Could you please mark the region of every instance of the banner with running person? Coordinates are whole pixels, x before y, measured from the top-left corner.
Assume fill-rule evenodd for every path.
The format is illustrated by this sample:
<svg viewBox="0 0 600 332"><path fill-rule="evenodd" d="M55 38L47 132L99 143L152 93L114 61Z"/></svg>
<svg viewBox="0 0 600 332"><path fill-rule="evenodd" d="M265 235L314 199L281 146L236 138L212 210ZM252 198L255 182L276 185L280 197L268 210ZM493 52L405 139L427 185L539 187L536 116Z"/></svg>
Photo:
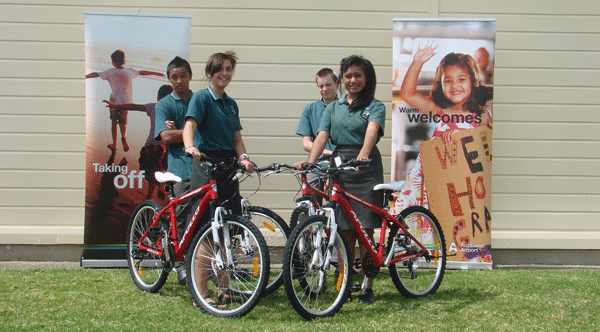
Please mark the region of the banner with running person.
<svg viewBox="0 0 600 332"><path fill-rule="evenodd" d="M154 171L165 171L167 164L164 144L154 139L154 106L160 98L171 93L172 88L166 77L166 66L176 55L189 60L191 16L172 16L145 14L85 12L86 137L86 180L84 246L82 257L82 267L111 267L126 266L126 235L130 216L136 205L148 198L162 203L166 197L164 189L154 178Z"/></svg>
<svg viewBox="0 0 600 332"><path fill-rule="evenodd" d="M403 189L399 192L393 208L396 213L409 206L417 205L429 208L439 220L445 235L449 267L492 269L491 242L491 204L492 116L496 23L495 19L394 19L393 28L392 181L406 181Z"/></svg>

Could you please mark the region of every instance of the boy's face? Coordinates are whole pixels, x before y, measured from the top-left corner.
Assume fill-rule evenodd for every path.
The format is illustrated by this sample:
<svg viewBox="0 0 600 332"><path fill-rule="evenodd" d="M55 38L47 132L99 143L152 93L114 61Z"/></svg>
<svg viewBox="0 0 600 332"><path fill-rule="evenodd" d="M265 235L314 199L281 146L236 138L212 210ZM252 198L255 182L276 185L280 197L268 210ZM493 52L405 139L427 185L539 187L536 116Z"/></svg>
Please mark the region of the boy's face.
<svg viewBox="0 0 600 332"><path fill-rule="evenodd" d="M192 77L189 73L185 67L177 67L169 69L169 81L173 87L175 93L179 96L186 95L189 91L189 87Z"/></svg>
<svg viewBox="0 0 600 332"><path fill-rule="evenodd" d="M334 81L332 75L327 75L323 77L316 77L316 83L320 93L324 100L331 100L335 99L337 87L337 85Z"/></svg>

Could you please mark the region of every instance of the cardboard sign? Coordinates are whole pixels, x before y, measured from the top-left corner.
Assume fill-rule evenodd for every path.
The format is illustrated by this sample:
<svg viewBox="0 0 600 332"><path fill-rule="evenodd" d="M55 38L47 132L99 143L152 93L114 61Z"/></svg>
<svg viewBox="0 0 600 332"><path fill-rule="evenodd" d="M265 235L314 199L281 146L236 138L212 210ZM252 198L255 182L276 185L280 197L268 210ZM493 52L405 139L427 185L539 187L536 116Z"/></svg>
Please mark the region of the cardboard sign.
<svg viewBox="0 0 600 332"><path fill-rule="evenodd" d="M490 269L492 264L491 249L491 191L492 131L486 126L481 126L477 128L458 131L454 136L452 144L446 145L438 138L421 143L420 147L425 183L429 199L430 209L440 222L444 233L448 255L454 255L447 258L449 262L456 261L474 263L489 263Z"/></svg>

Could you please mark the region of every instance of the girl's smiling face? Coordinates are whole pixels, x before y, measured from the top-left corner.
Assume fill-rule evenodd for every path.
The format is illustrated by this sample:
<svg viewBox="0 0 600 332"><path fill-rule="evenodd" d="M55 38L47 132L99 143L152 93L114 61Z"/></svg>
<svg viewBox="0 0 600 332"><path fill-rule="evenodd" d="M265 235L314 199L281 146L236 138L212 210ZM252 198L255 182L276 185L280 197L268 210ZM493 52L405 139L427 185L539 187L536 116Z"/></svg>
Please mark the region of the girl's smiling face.
<svg viewBox="0 0 600 332"><path fill-rule="evenodd" d="M361 67L354 65L356 66L350 66L343 74L343 82L345 87L348 92L349 96L353 99L357 97L364 88L366 83L366 77L364 72Z"/></svg>
<svg viewBox="0 0 600 332"><path fill-rule="evenodd" d="M212 86L215 90L219 90L223 91L228 85L231 81L233 74L233 67L230 60L225 60L222 65L221 69L213 74L210 78L211 80Z"/></svg>
<svg viewBox="0 0 600 332"><path fill-rule="evenodd" d="M462 107L462 105L471 96L472 86L471 77L467 69L454 65L446 67L443 71L442 80L442 87L444 95L457 107Z"/></svg>

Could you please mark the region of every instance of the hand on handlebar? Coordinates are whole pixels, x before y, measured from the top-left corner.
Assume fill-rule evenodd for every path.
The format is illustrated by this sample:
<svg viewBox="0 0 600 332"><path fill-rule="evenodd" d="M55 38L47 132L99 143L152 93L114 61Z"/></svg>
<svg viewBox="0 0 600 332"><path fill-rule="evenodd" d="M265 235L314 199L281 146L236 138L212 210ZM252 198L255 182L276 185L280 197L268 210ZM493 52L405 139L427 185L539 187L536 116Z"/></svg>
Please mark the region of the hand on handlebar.
<svg viewBox="0 0 600 332"><path fill-rule="evenodd" d="M361 151L361 154L360 152L356 158L356 160L360 162L360 161L364 161L369 159L369 155L367 154L363 154Z"/></svg>
<svg viewBox="0 0 600 332"><path fill-rule="evenodd" d="M294 166L297 170L301 171L306 170L310 170L315 167L315 165L307 161L302 161L295 163Z"/></svg>
<svg viewBox="0 0 600 332"><path fill-rule="evenodd" d="M302 171L303 169L304 164L305 164L308 162L303 160L303 161L298 162L294 164L294 167L298 170Z"/></svg>
<svg viewBox="0 0 600 332"><path fill-rule="evenodd" d="M190 147L185 148L185 154L192 157L196 163L202 161L203 157L203 155L197 148L193 146L188 146Z"/></svg>
<svg viewBox="0 0 600 332"><path fill-rule="evenodd" d="M254 164L251 161L247 159L242 159L244 160L240 160L240 163L244 165L245 169L246 172L250 173L254 172L255 166L254 168Z"/></svg>

